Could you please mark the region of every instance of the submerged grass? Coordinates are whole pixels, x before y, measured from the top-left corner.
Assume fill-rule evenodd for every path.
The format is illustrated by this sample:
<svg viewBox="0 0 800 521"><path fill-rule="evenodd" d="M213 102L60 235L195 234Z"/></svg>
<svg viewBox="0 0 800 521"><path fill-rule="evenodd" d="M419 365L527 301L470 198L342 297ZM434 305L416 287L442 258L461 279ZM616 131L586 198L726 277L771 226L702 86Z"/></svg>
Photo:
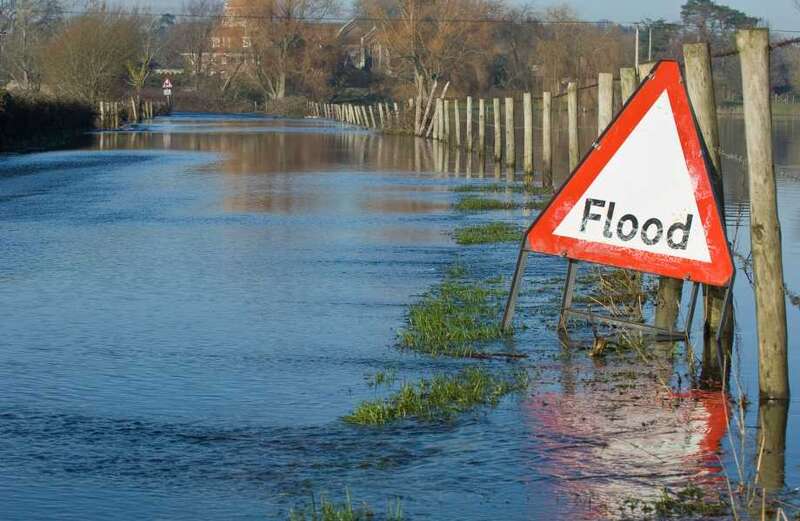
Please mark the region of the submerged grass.
<svg viewBox="0 0 800 521"><path fill-rule="evenodd" d="M289 521L371 521L375 519L375 513L365 504L354 507L349 491L346 491L345 501L341 503L333 503L321 494L318 501L312 493L311 504L306 506L299 510L290 510L289 515ZM385 517L386 521L403 521L402 507L399 500L389 504L387 513Z"/></svg>
<svg viewBox="0 0 800 521"><path fill-rule="evenodd" d="M720 497L710 497L698 485L690 484L685 487L677 490L662 489L660 497L654 501L646 501L636 498L630 498L624 499L619 509L624 519L641 519L688 518L695 519L718 518L729 514L729 506Z"/></svg>
<svg viewBox="0 0 800 521"><path fill-rule="evenodd" d="M519 204L512 201L503 201L495 199L473 196L467 196L461 198L455 205L455 209L459 211L479 211L502 210L507 210L519 208Z"/></svg>
<svg viewBox="0 0 800 521"><path fill-rule="evenodd" d="M485 358L493 355L476 350L473 344L498 339L511 334L502 330L498 318L499 307L497 301L501 295L498 290L478 284L459 281L448 278L410 308L407 319L407 327L400 331L400 346L433 356L451 356Z"/></svg>
<svg viewBox="0 0 800 521"><path fill-rule="evenodd" d="M361 425L383 425L408 418L414 418L424 421L446 420L451 419L456 415L481 406L496 406L501 398L510 393L523 390L528 386L527 374L522 370L506 376L498 376L481 367L468 367L454 375L437 375L430 379L423 379L416 384L405 383L398 392L386 399L362 402L353 413L343 418L346 422Z"/></svg>
<svg viewBox="0 0 800 521"><path fill-rule="evenodd" d="M521 235L522 231L520 227L510 224L502 222L494 222L485 224L467 226L456 229L454 235L457 243L463 245L469 245L508 242L515 242L521 240Z"/></svg>
<svg viewBox="0 0 800 521"><path fill-rule="evenodd" d="M510 184L494 183L492 184L474 184L462 185L452 188L452 191L459 193L507 193L507 192L537 195L552 194L552 188L538 187L528 184L524 184L516 183Z"/></svg>
<svg viewBox="0 0 800 521"><path fill-rule="evenodd" d="M536 210L540 210L547 206L550 200L544 199L539 199L522 202L508 201L469 195L461 198L454 206L457 211L466 212L501 210L510 210L524 208Z"/></svg>

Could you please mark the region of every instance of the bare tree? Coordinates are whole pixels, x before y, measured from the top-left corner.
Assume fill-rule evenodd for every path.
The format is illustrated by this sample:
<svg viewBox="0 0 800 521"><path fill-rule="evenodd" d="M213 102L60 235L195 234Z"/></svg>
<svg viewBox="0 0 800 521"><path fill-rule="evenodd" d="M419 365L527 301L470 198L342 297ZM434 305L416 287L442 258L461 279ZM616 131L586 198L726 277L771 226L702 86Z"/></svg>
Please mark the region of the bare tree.
<svg viewBox="0 0 800 521"><path fill-rule="evenodd" d="M50 37L62 19L62 9L58 0L14 0L5 2L0 13L4 24L0 29L2 42L2 52L0 56L7 74L19 89L31 91L38 91L41 81L41 65L40 58L41 50L47 38Z"/></svg>
<svg viewBox="0 0 800 521"><path fill-rule="evenodd" d="M183 5L183 12L186 16L174 27L173 34L174 39L173 44L186 59L190 67L195 89L199 89L201 83L207 72L209 57L211 50L211 36L221 19L223 4L217 0L191 0Z"/></svg>
<svg viewBox="0 0 800 521"><path fill-rule="evenodd" d="M153 60L160 51L161 41L159 37L159 33L161 20L157 19L147 20L143 18L138 30L139 34L138 40L139 44L137 51L133 57L126 62L126 68L128 75L128 82L134 90L134 101L136 108L136 117L141 113L141 93L152 71Z"/></svg>
<svg viewBox="0 0 800 521"><path fill-rule="evenodd" d="M485 0L380 0L362 0L358 8L378 21L380 43L390 50L393 61L393 70L398 66L398 74L413 83L418 101L428 106L437 86L448 83L440 80L456 80L458 74L473 68L477 62L485 62L491 41L490 24L482 23L487 19L496 18L501 11L499 3ZM426 121L417 121L417 133L425 126Z"/></svg>
<svg viewBox="0 0 800 521"><path fill-rule="evenodd" d="M122 86L126 73L125 64L135 59L140 43L139 21L136 16L100 5L82 15L69 19L66 23L63 30L52 39L44 50L43 57L45 76L49 87L58 94L94 103L103 97L111 94L114 89Z"/></svg>
<svg viewBox="0 0 800 521"><path fill-rule="evenodd" d="M288 78L293 77L299 80L310 79L319 72L318 66L332 38L332 28L326 24L319 23L325 18L335 14L341 9L338 0L255 0L248 11L249 20L247 26L248 47L252 62L252 75L263 91L266 99L280 99L286 95Z"/></svg>

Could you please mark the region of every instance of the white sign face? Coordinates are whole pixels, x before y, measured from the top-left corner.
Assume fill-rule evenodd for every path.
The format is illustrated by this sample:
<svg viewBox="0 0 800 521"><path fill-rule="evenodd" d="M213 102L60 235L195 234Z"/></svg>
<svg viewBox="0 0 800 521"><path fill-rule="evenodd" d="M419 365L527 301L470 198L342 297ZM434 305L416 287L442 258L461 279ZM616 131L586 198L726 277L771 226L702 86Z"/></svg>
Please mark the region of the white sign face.
<svg viewBox="0 0 800 521"><path fill-rule="evenodd" d="M164 89L163 91L163 95L166 96L171 96L172 92L172 90L170 89Z"/></svg>
<svg viewBox="0 0 800 521"><path fill-rule="evenodd" d="M554 235L710 263L708 242L695 197L696 188L688 169L668 94L664 91L592 182L586 191L553 232Z"/></svg>
<svg viewBox="0 0 800 521"><path fill-rule="evenodd" d="M172 88L172 84L169 78L165 79L162 85L162 88L166 90Z"/></svg>

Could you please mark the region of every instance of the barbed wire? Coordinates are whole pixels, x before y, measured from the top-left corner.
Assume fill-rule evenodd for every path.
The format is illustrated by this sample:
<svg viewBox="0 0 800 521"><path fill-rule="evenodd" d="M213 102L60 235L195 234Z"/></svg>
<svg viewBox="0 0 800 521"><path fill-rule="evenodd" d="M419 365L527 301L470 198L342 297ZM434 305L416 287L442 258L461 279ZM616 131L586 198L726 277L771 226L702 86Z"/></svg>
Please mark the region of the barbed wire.
<svg viewBox="0 0 800 521"><path fill-rule="evenodd" d="M772 43L769 46L770 52L783 47L800 43L800 37L787 39ZM740 51L736 48L732 48L712 54L713 59L723 58L738 55ZM800 31L776 31L779 32L800 32Z"/></svg>

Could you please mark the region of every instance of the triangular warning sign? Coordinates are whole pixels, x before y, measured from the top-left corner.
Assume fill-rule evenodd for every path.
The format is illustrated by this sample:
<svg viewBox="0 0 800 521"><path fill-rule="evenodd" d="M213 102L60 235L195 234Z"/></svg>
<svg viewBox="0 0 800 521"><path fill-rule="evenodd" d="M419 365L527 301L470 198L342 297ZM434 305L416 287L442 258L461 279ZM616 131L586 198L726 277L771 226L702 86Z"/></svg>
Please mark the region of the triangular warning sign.
<svg viewBox="0 0 800 521"><path fill-rule="evenodd" d="M526 249L539 252L719 286L728 285L733 273L733 265L716 198L709 176L710 164L692 113L678 63L661 60L527 232Z"/></svg>

